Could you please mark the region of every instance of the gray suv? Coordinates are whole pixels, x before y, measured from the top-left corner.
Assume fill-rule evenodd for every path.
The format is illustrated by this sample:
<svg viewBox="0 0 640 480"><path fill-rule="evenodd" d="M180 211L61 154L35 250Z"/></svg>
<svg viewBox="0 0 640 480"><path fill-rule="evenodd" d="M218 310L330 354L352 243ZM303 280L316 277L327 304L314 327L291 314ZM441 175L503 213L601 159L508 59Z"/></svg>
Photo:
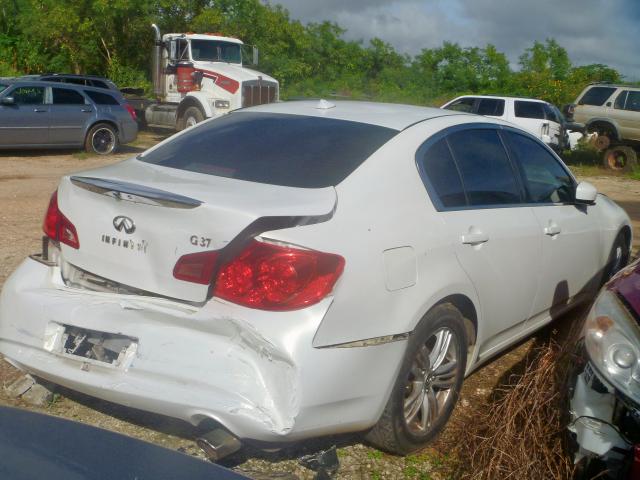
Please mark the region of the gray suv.
<svg viewBox="0 0 640 480"><path fill-rule="evenodd" d="M51 82L16 80L0 80L0 149L29 148L67 148L84 147L87 151L99 154L109 154L115 151L120 144L128 143L136 139L138 130L134 110L119 93L91 87Z"/></svg>

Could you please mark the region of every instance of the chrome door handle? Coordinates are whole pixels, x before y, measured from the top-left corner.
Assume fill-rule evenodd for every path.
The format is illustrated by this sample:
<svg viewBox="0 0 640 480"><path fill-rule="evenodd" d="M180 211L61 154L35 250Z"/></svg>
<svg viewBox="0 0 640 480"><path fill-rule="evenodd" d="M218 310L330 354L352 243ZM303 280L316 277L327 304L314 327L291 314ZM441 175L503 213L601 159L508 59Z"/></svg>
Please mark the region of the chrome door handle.
<svg viewBox="0 0 640 480"><path fill-rule="evenodd" d="M485 243L489 240L489 237L485 234L481 232L470 232L461 236L461 242L464 244L473 245L477 245Z"/></svg>
<svg viewBox="0 0 640 480"><path fill-rule="evenodd" d="M91 109L81 109L81 112L87 113L91 113L94 111Z"/></svg>
<svg viewBox="0 0 640 480"><path fill-rule="evenodd" d="M550 223L547 227L544 228L544 233L549 236L553 236L557 235L561 233L561 229L558 225L554 223Z"/></svg>
<svg viewBox="0 0 640 480"><path fill-rule="evenodd" d="M46 113L47 111L46 109L42 109L34 108L34 112L39 113Z"/></svg>

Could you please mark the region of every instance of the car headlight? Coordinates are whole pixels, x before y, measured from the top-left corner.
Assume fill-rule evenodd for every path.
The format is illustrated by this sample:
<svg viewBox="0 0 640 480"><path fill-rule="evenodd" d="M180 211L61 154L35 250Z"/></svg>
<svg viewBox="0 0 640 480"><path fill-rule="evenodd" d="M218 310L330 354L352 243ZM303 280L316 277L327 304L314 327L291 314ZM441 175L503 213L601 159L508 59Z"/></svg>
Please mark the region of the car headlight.
<svg viewBox="0 0 640 480"><path fill-rule="evenodd" d="M226 109L230 108L230 102L227 100L215 100L214 106L216 107L214 108Z"/></svg>
<svg viewBox="0 0 640 480"><path fill-rule="evenodd" d="M614 292L605 289L597 298L587 318L584 330L585 347L590 359L596 368L605 378L609 382L626 395L636 401L640 401L640 328L636 321Z"/></svg>

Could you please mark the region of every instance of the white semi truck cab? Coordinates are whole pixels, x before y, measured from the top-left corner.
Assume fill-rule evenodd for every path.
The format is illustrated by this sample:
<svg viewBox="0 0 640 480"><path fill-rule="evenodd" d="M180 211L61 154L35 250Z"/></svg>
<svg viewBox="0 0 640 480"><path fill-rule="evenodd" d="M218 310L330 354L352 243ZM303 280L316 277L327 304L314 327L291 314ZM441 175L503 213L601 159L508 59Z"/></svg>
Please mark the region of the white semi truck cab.
<svg viewBox="0 0 640 480"><path fill-rule="evenodd" d="M154 24L155 39L152 72L154 101L129 99L149 126L181 130L205 119L222 115L234 109L279 101L279 84L274 78L244 66L243 52L247 50L239 39L223 36L218 34L172 33L161 36L159 28ZM254 46L252 52L253 64L257 64L258 52Z"/></svg>

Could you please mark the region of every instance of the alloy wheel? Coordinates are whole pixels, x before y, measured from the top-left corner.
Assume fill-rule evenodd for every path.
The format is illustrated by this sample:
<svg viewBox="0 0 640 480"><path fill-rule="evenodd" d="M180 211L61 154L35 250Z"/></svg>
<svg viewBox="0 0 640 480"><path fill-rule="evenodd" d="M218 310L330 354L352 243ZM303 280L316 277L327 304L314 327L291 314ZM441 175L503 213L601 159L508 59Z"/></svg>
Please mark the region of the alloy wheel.
<svg viewBox="0 0 640 480"><path fill-rule="evenodd" d="M445 409L445 405L452 395L458 369L458 342L454 331L446 327L442 327L435 331L418 350L411 367L405 388L403 403L404 420L410 432L416 435L424 435L433 425Z"/></svg>

